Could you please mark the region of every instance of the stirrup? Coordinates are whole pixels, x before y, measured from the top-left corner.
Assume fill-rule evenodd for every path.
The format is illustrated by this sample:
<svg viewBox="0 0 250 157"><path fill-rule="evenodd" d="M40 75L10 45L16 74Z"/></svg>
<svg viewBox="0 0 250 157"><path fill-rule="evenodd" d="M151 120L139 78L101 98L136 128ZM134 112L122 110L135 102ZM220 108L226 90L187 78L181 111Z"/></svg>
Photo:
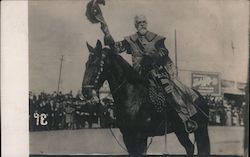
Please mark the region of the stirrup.
<svg viewBox="0 0 250 157"><path fill-rule="evenodd" d="M198 125L195 121L194 121L190 119L188 121L192 122L194 125L194 127L192 129L188 130L187 123L186 121L182 123L184 123L185 130L188 134L193 133L196 129L197 131Z"/></svg>

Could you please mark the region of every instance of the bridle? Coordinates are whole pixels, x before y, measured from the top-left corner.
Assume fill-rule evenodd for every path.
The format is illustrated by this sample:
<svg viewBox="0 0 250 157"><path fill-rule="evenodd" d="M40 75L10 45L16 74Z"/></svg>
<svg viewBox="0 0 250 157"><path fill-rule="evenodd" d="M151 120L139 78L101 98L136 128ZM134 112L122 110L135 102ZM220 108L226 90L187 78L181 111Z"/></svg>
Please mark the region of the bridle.
<svg viewBox="0 0 250 157"><path fill-rule="evenodd" d="M104 60L106 57L106 56L103 52L102 50L102 54L100 64L100 70L99 70L95 79L94 84L88 84L83 86L83 88L88 88L94 90L92 89L96 90L97 89L96 87L100 80L98 79L100 79L100 75L103 73L104 69L104 62L105 64ZM124 80L123 82L119 84L119 86L115 89L114 89L113 93L116 93L117 91L118 90L128 81ZM105 97L105 98L111 95L111 92L110 94ZM94 55L92 52L91 55Z"/></svg>
<svg viewBox="0 0 250 157"><path fill-rule="evenodd" d="M104 69L104 60L106 57L107 56L103 53L102 52L100 64L100 68L97 74L97 75L94 80L94 83L92 84L83 85L83 88L87 89L86 88L94 89L95 91L95 89L98 84L100 80L100 75L103 73ZM92 53L90 53L90 55L95 55Z"/></svg>

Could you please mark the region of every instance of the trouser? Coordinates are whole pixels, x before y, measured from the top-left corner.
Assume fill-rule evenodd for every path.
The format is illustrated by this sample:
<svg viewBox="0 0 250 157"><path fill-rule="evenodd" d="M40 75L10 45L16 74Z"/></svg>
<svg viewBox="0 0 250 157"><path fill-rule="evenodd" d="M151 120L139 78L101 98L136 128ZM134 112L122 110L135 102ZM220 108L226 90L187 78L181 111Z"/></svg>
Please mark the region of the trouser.
<svg viewBox="0 0 250 157"><path fill-rule="evenodd" d="M194 106L194 102L198 97L198 95L191 89L187 87L178 80L176 79L170 80L169 74L159 71L159 69L154 69L152 70L151 70L149 74L150 74L149 79L150 85L158 86L162 87L166 95L166 99L169 104L173 107L178 114L182 121L186 121L197 112L196 108Z"/></svg>

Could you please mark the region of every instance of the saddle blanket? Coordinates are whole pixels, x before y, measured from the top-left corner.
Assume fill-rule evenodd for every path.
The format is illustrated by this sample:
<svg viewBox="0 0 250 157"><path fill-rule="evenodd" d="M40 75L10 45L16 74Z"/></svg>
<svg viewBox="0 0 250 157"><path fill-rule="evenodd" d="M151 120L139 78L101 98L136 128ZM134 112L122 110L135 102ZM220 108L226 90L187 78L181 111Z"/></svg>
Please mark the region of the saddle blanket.
<svg viewBox="0 0 250 157"><path fill-rule="evenodd" d="M153 110L158 113L164 112L167 110L168 104L167 98L165 93L166 93L162 87L156 86L149 86L148 89L148 100L152 105ZM178 106L180 107L180 111L176 111L178 112L182 112L186 114L184 115L190 115L187 117L190 117L197 113L197 111L193 104L191 102L197 98L196 95L187 95L183 94L184 95L187 97L189 96L189 98L187 98L181 97L178 93L174 92L173 93L172 92L177 100L176 101L182 105ZM191 100L183 102L184 101L179 102L178 101L178 100L180 101L180 99L191 99ZM191 92L189 91L188 93L193 93L193 91ZM184 111L182 110L185 108L186 108ZM175 90L177 90L176 88ZM190 88L189 90L191 90ZM188 111L185 111L186 110ZM188 113L185 113L186 112Z"/></svg>
<svg viewBox="0 0 250 157"><path fill-rule="evenodd" d="M155 86L150 86L148 90L148 95L149 101L152 105L154 111L160 113L166 110L167 106L166 95L165 97L163 89Z"/></svg>

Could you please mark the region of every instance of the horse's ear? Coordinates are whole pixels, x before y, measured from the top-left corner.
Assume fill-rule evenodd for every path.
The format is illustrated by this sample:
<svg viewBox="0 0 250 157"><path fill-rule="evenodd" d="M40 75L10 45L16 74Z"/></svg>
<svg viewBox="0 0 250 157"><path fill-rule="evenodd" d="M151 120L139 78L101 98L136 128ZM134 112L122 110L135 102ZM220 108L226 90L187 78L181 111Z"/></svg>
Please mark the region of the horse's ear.
<svg viewBox="0 0 250 157"><path fill-rule="evenodd" d="M101 50L102 48L102 44L100 40L98 39L97 43L96 44L96 48L97 50Z"/></svg>
<svg viewBox="0 0 250 157"><path fill-rule="evenodd" d="M94 48L90 45L89 46L88 42L86 42L87 46L88 49L90 53L93 53L94 52Z"/></svg>

